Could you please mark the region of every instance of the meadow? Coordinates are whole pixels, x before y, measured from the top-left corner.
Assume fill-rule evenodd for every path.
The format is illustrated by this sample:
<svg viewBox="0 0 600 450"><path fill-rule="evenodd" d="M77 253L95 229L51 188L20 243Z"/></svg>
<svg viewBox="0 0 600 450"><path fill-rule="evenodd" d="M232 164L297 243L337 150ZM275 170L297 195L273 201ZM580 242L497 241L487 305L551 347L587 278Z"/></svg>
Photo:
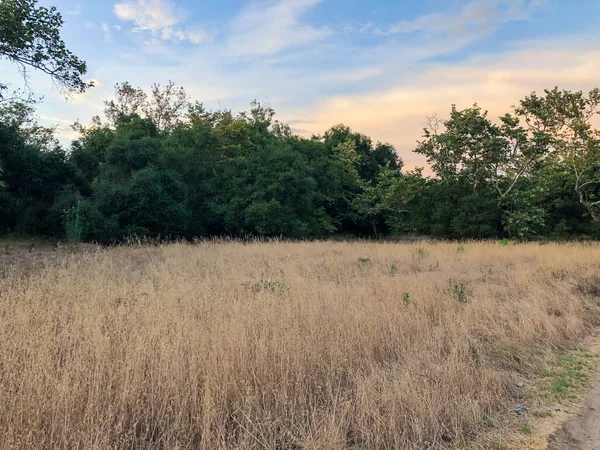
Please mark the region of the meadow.
<svg viewBox="0 0 600 450"><path fill-rule="evenodd" d="M4 267L0 273L0 448L60 449L416 449L456 447L509 448L515 445L509 431L516 418L514 408L518 382L535 383L548 369L548 361L594 334L600 324L600 247L596 244L532 244L468 243L215 242L139 245L65 252L43 267Z"/></svg>

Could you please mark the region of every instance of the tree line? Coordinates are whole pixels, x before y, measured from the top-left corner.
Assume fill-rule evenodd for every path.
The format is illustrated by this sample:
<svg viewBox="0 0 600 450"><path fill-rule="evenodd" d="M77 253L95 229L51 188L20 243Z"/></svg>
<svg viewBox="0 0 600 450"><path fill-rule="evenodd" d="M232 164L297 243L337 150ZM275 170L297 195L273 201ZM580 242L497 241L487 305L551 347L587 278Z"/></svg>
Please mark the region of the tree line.
<svg viewBox="0 0 600 450"><path fill-rule="evenodd" d="M414 234L453 239L484 238L541 239L595 238L600 236L600 134L593 126L600 108L600 89L587 93L553 89L527 95L511 111L494 121L476 104L462 111L453 106L447 119L432 117L414 151L425 157L435 176L425 176L422 169L405 171L392 145L378 142L341 124L319 135L303 138L275 119L272 108L253 102L248 111L209 110L201 103L191 101L182 86L154 84L148 92L124 82L116 85L114 98L105 102L104 118L95 117L90 124L74 124L80 135L67 149L60 146L52 129L41 126L35 121L35 99L6 94L8 86L0 85L0 234L13 233L48 236L74 241L119 242L131 236L191 239L208 236L322 238L337 235L368 237ZM44 71L67 90L81 92L93 86L82 78L86 71L86 64L66 50L58 32L63 20L54 8L37 7L35 0L0 1L0 56Z"/></svg>

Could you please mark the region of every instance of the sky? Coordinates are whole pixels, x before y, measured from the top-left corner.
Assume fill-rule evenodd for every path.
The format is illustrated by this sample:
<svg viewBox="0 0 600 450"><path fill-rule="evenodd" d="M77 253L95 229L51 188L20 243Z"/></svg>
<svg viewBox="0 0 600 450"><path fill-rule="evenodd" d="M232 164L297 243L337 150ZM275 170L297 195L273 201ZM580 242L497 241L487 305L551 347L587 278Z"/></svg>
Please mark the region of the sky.
<svg viewBox="0 0 600 450"><path fill-rule="evenodd" d="M428 116L447 117L453 104L465 109L476 102L494 118L503 114L528 93L558 86L565 89L587 90L600 85L600 0L69 0L38 0L41 6L56 6L66 20L61 34L68 48L89 64L86 77L97 85L84 94L65 97L45 75L29 71L32 92L45 98L37 112L42 124L56 126L61 140L65 145L78 136L69 126L77 120L88 124L94 115L102 115L103 101L112 98L115 83L125 81L146 89L153 83L166 84L169 80L184 87L192 99L203 102L209 109L245 110L254 98L276 110L277 118L305 137L321 133L341 122L377 141L393 143L408 169L424 165L421 155L412 154ZM0 60L0 73L15 89L24 85L16 66Z"/></svg>

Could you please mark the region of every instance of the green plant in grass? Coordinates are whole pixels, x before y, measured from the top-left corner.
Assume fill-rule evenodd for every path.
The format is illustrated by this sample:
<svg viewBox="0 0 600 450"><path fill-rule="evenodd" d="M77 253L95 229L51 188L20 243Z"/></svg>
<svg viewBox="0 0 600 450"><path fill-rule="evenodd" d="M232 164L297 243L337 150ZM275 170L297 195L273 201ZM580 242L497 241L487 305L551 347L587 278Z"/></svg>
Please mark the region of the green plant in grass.
<svg viewBox="0 0 600 450"><path fill-rule="evenodd" d="M81 242L82 237L83 233L83 227L81 218L80 207L80 202L78 201L75 206L68 210L64 210L64 223L66 236L68 243L77 243Z"/></svg>
<svg viewBox="0 0 600 450"><path fill-rule="evenodd" d="M451 296L456 299L459 303L463 304L467 303L467 298L465 290L465 284L461 282L456 282L452 280L448 281L449 286L448 290Z"/></svg>
<svg viewBox="0 0 600 450"><path fill-rule="evenodd" d="M277 294L282 294L290 290L288 288L283 282L267 279L262 279L255 282L247 282L243 284L244 288L254 293L265 292L269 292Z"/></svg>
<svg viewBox="0 0 600 450"><path fill-rule="evenodd" d="M428 255L428 251L424 248L417 248L416 253L417 256L421 259L427 256Z"/></svg>
<svg viewBox="0 0 600 450"><path fill-rule="evenodd" d="M528 436L530 436L532 433L532 425L528 422L522 422L520 423L519 424L519 428L522 433Z"/></svg>

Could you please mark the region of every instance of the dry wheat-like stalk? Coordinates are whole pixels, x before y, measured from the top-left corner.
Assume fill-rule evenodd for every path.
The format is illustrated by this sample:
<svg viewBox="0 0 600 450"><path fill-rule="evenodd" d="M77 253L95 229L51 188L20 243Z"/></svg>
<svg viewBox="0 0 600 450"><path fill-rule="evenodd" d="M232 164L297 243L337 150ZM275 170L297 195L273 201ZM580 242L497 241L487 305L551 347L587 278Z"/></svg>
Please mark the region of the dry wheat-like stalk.
<svg viewBox="0 0 600 450"><path fill-rule="evenodd" d="M181 243L152 247L123 247L63 255L54 265L26 274L17 269L5 271L0 279L0 448L49 449L169 448L230 449L315 449L442 448L442 431L450 432L455 442L474 439L482 429L482 417L500 418L511 406L511 382L515 374L534 375L537 363L549 352L585 337L599 324L600 254L598 245L565 244L501 246L493 243L467 243L462 247L449 243L384 244L372 243L263 243L207 242L193 245Z"/></svg>

